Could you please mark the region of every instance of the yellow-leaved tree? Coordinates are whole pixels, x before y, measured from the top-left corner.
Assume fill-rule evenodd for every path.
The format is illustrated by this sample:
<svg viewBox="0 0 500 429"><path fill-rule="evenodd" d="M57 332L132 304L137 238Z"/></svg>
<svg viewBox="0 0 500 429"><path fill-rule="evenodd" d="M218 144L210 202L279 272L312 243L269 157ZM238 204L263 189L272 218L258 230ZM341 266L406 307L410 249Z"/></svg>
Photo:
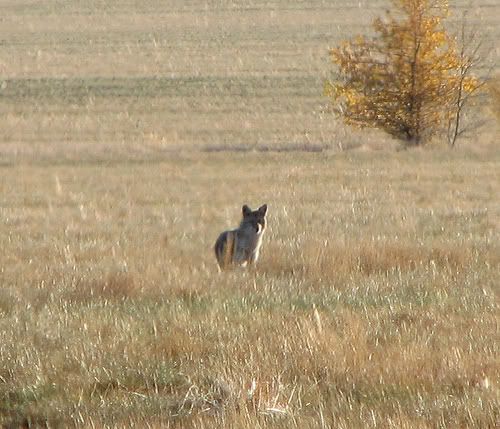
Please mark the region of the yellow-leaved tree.
<svg viewBox="0 0 500 429"><path fill-rule="evenodd" d="M392 0L393 11L388 11L385 19L378 18L372 23L376 34L372 37L359 36L330 51L332 60L338 70L337 78L326 83L326 93L333 99L335 112L344 119L346 123L363 127L374 127L382 129L410 145L421 145L439 133L454 132L449 140L453 145L459 132L460 116L467 100L483 83L470 72L476 60L467 54L467 46L458 49L457 40L444 29L443 20L448 16L448 6L446 0Z"/></svg>

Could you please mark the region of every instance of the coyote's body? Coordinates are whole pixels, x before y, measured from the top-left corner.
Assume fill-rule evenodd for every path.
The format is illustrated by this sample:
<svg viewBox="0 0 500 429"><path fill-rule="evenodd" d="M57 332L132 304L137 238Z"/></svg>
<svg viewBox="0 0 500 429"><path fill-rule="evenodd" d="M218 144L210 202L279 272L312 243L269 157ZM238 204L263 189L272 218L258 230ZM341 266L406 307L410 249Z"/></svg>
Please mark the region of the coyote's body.
<svg viewBox="0 0 500 429"><path fill-rule="evenodd" d="M242 266L252 265L257 262L262 241L263 234L266 228L266 219L267 205L263 205L257 210L253 211L245 204L242 209L243 217L239 227L237 229L225 231L219 235L214 247L215 253L220 270L226 269L233 265Z"/></svg>

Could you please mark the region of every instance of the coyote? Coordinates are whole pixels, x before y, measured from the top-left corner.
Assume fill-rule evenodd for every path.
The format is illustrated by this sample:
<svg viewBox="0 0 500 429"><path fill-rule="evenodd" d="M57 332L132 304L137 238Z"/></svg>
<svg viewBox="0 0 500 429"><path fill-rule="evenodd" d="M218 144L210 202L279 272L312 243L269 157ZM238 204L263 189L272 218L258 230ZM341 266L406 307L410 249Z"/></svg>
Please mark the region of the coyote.
<svg viewBox="0 0 500 429"><path fill-rule="evenodd" d="M267 205L265 204L253 212L246 204L242 208L243 219L237 229L222 232L219 236L214 247L215 253L220 270L223 270L233 265L245 266L255 264L259 256L259 253L262 242L262 237L266 227L266 219Z"/></svg>

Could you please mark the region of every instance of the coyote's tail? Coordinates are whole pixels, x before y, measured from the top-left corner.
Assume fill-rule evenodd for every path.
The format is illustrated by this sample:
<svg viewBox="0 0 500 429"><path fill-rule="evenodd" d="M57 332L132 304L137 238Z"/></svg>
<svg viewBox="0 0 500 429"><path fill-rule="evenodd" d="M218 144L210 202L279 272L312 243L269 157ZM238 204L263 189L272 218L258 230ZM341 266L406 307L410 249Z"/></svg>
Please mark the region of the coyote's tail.
<svg viewBox="0 0 500 429"><path fill-rule="evenodd" d="M221 234L215 244L214 248L218 264L221 270L225 270L227 268L232 264L233 260L234 251L235 243L235 233L232 231L227 231Z"/></svg>

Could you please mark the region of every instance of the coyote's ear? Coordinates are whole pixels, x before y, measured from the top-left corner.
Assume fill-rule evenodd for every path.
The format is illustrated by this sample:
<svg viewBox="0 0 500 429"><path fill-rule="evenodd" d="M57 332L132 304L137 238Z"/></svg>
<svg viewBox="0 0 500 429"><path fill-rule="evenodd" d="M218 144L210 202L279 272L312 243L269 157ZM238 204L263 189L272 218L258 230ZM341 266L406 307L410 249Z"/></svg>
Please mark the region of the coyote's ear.
<svg viewBox="0 0 500 429"><path fill-rule="evenodd" d="M243 205L242 210L243 216L245 217L252 213L252 210L247 205Z"/></svg>
<svg viewBox="0 0 500 429"><path fill-rule="evenodd" d="M267 211L267 204L265 204L261 206L258 210L259 213L263 216L265 216Z"/></svg>

